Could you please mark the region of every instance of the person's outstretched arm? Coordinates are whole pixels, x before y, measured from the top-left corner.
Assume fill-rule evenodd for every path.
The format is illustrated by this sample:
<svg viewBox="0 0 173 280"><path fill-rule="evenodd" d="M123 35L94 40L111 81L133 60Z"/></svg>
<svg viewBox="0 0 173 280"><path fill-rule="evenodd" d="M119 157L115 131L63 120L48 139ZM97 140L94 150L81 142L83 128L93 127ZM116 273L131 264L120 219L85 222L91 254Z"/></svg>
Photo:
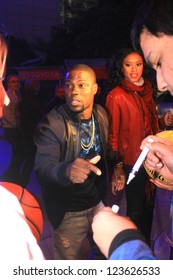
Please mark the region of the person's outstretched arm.
<svg viewBox="0 0 173 280"><path fill-rule="evenodd" d="M113 212L110 207L105 207L95 215L92 223L93 235L94 240L102 252L108 259L125 260L141 260L156 259L153 253L147 244L145 238L135 225L129 218L123 217Z"/></svg>

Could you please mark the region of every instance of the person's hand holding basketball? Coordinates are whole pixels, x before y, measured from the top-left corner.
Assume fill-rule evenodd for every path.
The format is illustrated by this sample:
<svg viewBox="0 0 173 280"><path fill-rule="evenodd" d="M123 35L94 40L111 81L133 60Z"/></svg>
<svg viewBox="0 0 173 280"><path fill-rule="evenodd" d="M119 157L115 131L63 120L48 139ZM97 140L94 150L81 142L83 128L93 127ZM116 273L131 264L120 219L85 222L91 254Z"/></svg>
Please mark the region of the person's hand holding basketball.
<svg viewBox="0 0 173 280"><path fill-rule="evenodd" d="M147 172L151 178L151 181L159 187L169 190L173 191L173 131L164 131L159 133L155 136L151 135L144 139L141 145L141 150L145 146L149 148L150 150L148 154L144 163L144 166ZM152 138L155 142L148 142L148 138Z"/></svg>

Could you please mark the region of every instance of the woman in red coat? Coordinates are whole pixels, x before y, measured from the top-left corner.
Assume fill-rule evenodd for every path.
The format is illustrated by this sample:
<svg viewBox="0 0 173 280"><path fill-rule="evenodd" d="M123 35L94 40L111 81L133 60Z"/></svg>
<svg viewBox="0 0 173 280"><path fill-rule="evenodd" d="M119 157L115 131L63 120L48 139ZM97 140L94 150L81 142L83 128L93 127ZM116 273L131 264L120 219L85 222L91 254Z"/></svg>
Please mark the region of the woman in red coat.
<svg viewBox="0 0 173 280"><path fill-rule="evenodd" d="M122 49L117 55L111 72L110 70L110 82L112 82L112 88L109 92L106 99L106 106L108 113L110 122L109 133L109 142L115 153L115 165L114 169L115 179L115 185L112 186L112 190L113 194L125 187L127 204L127 209L126 214L139 228L145 232L146 228L143 229L142 223L144 219L146 202L146 198L145 185L146 187L148 177L143 167L141 167L135 178L131 181L129 185L126 185L127 178L141 151L140 149L141 141L148 135L157 133L159 131L158 118L156 111L156 106L153 97L154 92L151 82L147 79L143 77L144 66L142 56L131 49Z"/></svg>

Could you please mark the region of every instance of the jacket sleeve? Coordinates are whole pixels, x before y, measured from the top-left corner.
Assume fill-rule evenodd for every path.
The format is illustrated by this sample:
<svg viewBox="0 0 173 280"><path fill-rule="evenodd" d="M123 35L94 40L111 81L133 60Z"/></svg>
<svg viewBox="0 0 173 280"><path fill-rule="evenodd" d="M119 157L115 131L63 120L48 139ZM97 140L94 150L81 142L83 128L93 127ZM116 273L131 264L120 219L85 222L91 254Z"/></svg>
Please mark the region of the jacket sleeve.
<svg viewBox="0 0 173 280"><path fill-rule="evenodd" d="M122 161L118 151L119 151L118 140L119 136L120 122L120 109L118 104L112 93L109 93L106 100L106 108L108 116L109 122L109 126L108 141L111 148L111 154L109 151L110 158L112 163L113 162L115 164ZM116 111L116 116L115 114Z"/></svg>
<svg viewBox="0 0 173 280"><path fill-rule="evenodd" d="M129 241L124 243L114 251L112 253L109 259L112 260L156 260L156 258L149 247L143 242L139 240L132 240L134 241Z"/></svg>
<svg viewBox="0 0 173 280"><path fill-rule="evenodd" d="M156 260L156 258L151 250L147 244L145 239L141 233L140 231L133 229L128 229L119 233L113 240L110 246L109 253L109 259L112 260Z"/></svg>
<svg viewBox="0 0 173 280"><path fill-rule="evenodd" d="M67 186L72 184L66 175L66 170L69 162L61 162L61 157L60 153L62 145L64 128L64 124L61 120L54 116L48 115L43 118L40 122L36 129L34 136L34 141L37 147L35 162L35 168L37 176L40 182L45 184L46 181L52 184L62 186Z"/></svg>

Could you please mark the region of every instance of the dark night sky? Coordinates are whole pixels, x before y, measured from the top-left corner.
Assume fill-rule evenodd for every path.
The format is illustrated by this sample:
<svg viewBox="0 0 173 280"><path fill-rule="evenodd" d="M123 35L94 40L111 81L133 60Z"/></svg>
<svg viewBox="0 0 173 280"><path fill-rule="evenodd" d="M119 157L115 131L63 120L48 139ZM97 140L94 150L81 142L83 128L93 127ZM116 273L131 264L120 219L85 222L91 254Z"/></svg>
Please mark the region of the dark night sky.
<svg viewBox="0 0 173 280"><path fill-rule="evenodd" d="M131 44L130 37L130 28L137 8L142 1L136 0L99 0L99 5L97 9L92 9L85 13L79 12L74 23L69 25L70 31L68 34L58 28L56 24L48 26L39 25L34 27L33 23L34 21L34 17L42 16L41 22L45 24L44 15L44 9L40 10L41 8L37 9L38 14L33 13L31 18L26 16L23 18L25 27L28 27L28 32L30 32L29 26L31 26L31 20L32 22L32 30L37 29L37 33L41 36L42 41L38 43L38 36L34 36L35 42L30 46L38 51L46 53L50 64L62 59L65 57L84 57L88 58L109 57L119 48L128 46ZM33 54L21 39L28 40L29 36L26 31L24 34L22 30L21 17L19 21L16 12L18 7L20 14L22 9L21 3L32 4L32 0L11 0L1 0L0 4L0 11L6 11L5 9L1 9L11 2L10 15L11 19L14 19L13 24L13 28L15 25L19 33L21 28L22 37L17 41L13 40L10 41L10 57L13 61L10 63L15 64L21 61L32 58ZM51 1L46 0L36 0L34 5L40 5L47 2L51 3ZM47 18L49 12L51 13L53 9L58 8L57 7L51 7L51 10L47 9ZM3 16L6 13L0 13L0 22L2 22ZM47 40L46 30L50 36L50 40ZM53 5L59 1L52 1ZM45 31L45 37L44 34L44 29Z"/></svg>

